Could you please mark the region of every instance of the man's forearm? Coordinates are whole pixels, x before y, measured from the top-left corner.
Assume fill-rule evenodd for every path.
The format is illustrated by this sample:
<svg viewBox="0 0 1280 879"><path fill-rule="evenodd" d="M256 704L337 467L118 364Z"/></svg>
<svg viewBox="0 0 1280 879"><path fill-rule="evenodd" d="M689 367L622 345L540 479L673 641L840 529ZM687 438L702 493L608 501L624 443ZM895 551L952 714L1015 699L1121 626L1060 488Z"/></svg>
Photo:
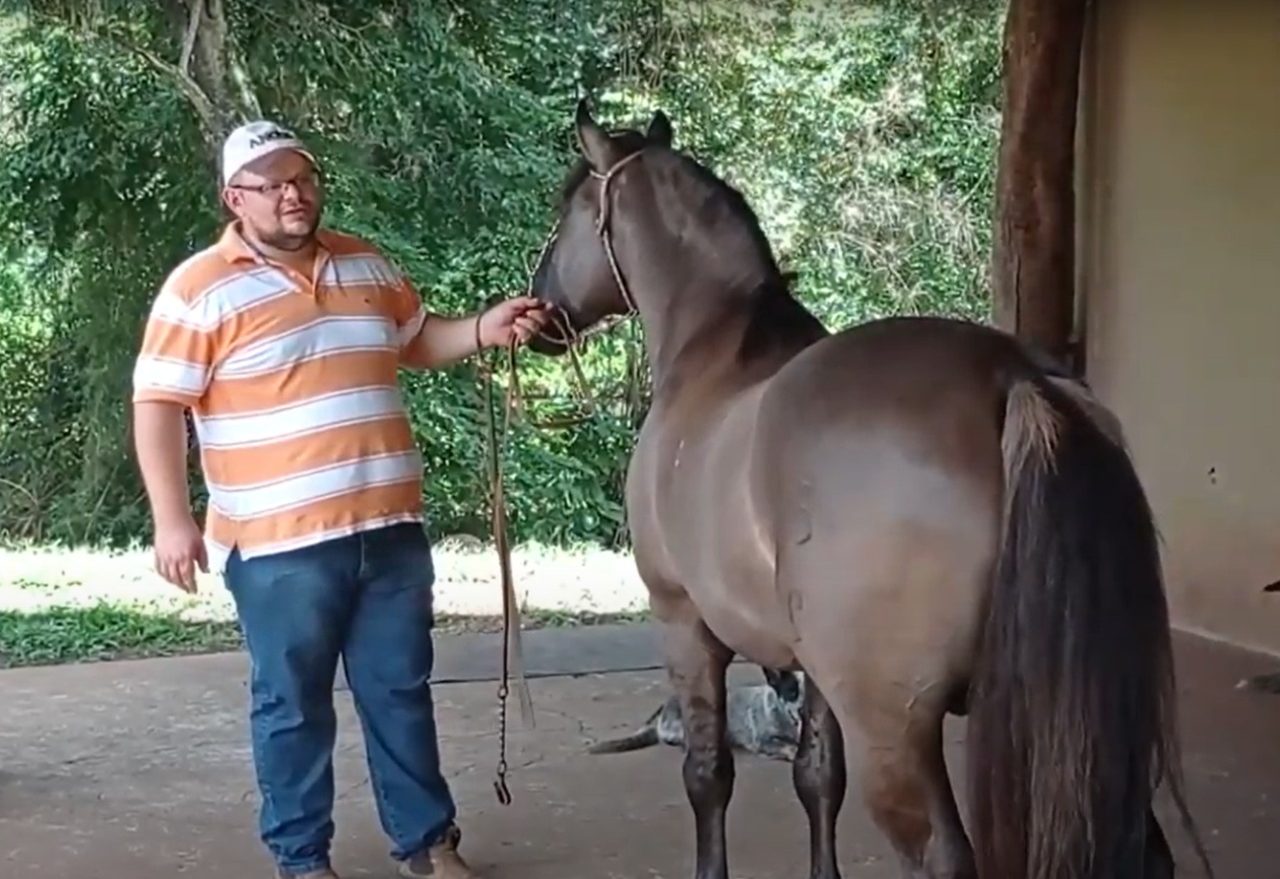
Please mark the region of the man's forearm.
<svg viewBox="0 0 1280 879"><path fill-rule="evenodd" d="M173 521L191 514L186 467L186 426L183 407L175 402L137 402L134 407L135 446L141 472L155 521Z"/></svg>
<svg viewBox="0 0 1280 879"><path fill-rule="evenodd" d="M406 352L406 365L422 369L435 369L449 366L477 353L476 326L476 315L454 318L429 313L421 330Z"/></svg>

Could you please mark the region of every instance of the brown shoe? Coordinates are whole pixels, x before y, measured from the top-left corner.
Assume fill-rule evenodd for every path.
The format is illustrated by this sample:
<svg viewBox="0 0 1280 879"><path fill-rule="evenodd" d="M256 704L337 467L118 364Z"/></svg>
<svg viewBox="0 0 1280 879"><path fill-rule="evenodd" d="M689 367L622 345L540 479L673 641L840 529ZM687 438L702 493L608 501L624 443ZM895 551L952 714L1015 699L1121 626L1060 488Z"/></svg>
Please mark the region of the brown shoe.
<svg viewBox="0 0 1280 879"><path fill-rule="evenodd" d="M399 874L404 879L481 879L466 863L457 852L461 837L461 831L456 827L451 827L447 832L444 839L426 851L418 853L409 859L400 863Z"/></svg>

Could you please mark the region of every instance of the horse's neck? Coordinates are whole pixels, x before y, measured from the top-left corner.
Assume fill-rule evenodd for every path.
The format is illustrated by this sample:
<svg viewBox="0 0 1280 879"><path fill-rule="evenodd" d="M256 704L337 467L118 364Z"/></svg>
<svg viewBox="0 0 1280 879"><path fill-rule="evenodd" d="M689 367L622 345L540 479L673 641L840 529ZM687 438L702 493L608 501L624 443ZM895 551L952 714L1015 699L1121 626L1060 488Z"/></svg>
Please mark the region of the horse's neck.
<svg viewBox="0 0 1280 879"><path fill-rule="evenodd" d="M745 368L772 372L813 343L827 335L828 331L816 317L786 290L779 287L759 289L751 301L749 311L750 316L743 333L739 359Z"/></svg>
<svg viewBox="0 0 1280 879"><path fill-rule="evenodd" d="M664 398L686 390L716 385L727 391L744 389L768 378L802 350L828 332L804 306L783 291L754 289L750 293L710 292L710 288L682 291L662 306L649 318L646 336L656 395Z"/></svg>
<svg viewBox="0 0 1280 879"><path fill-rule="evenodd" d="M634 267L635 294L645 323L655 395L663 394L664 385L686 386L725 383L739 387L762 380L827 331L787 290L772 255L743 219L725 216L702 226L691 215L635 226L630 248L624 247L627 266ZM672 228L697 229L690 234L674 234ZM652 259L652 254L666 254L666 259ZM678 207L656 212L660 217ZM666 203L681 204L674 196Z"/></svg>
<svg viewBox="0 0 1280 879"><path fill-rule="evenodd" d="M744 316L736 313L728 304L704 290L684 290L661 306L653 316L647 316L645 336L653 382L654 401L671 402L686 392L717 385L732 374L736 338L741 335L734 328L744 322Z"/></svg>

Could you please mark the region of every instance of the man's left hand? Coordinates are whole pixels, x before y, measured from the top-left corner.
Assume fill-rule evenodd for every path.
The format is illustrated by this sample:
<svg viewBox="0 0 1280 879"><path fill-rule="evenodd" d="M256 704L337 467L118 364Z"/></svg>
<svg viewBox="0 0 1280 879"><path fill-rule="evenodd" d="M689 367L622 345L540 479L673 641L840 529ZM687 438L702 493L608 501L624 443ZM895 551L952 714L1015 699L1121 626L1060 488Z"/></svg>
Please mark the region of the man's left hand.
<svg viewBox="0 0 1280 879"><path fill-rule="evenodd" d="M548 320L548 310L545 304L536 298L528 296L519 296L500 302L482 313L479 319L479 338L484 347L507 347L516 339L523 345L539 333Z"/></svg>

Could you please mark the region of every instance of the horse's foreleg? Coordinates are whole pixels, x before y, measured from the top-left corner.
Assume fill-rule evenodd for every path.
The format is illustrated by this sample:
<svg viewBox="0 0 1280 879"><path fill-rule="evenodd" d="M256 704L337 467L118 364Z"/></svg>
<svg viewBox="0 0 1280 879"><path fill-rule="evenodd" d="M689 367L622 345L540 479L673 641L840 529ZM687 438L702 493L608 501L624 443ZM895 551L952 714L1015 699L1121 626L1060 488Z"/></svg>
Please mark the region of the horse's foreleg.
<svg viewBox="0 0 1280 879"><path fill-rule="evenodd" d="M728 879L726 840L726 814L734 784L734 762L726 737L726 670L732 656L731 652L712 635L699 618L664 623L664 648L671 682L680 702L685 732L684 785L695 816L696 846L696 879Z"/></svg>
<svg viewBox="0 0 1280 879"><path fill-rule="evenodd" d="M806 677L805 701L799 745L793 767L794 785L808 818L810 830L810 879L840 879L836 853L836 821L845 796L847 780L842 734L838 723L825 698L811 679Z"/></svg>

